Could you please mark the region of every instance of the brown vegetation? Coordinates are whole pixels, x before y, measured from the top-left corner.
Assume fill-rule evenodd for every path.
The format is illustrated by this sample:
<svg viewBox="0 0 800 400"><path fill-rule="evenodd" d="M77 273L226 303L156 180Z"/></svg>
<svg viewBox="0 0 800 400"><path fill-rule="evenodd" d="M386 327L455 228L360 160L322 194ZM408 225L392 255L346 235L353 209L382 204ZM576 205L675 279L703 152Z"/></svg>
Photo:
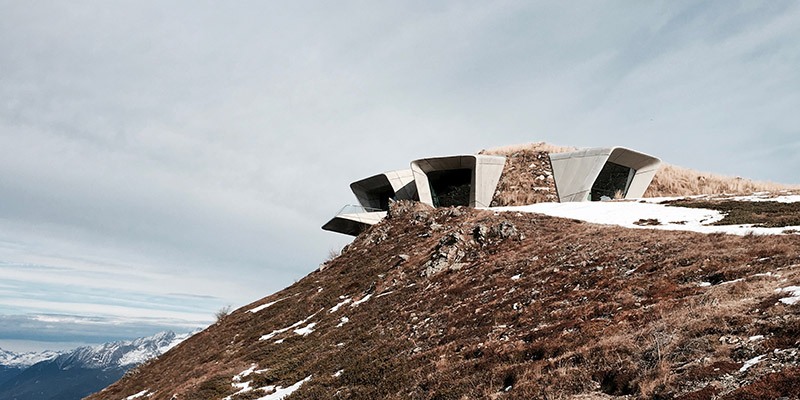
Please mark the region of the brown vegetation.
<svg viewBox="0 0 800 400"><path fill-rule="evenodd" d="M664 204L683 207L709 209L721 211L725 214L724 218L712 225L729 225L752 224L756 227L777 227L800 226L800 202L784 203L773 201L739 201L709 198L699 199L686 198L677 200L666 201Z"/></svg>
<svg viewBox="0 0 800 400"><path fill-rule="evenodd" d="M542 142L528 144L508 146L486 150L482 150L479 154L501 155L506 157L506 162L491 204L492 207L507 206L516 206L532 204L542 202L558 202L558 196L548 154L576 150L575 148L552 145Z"/></svg>
<svg viewBox="0 0 800 400"><path fill-rule="evenodd" d="M768 182L760 182L738 177L731 177L700 172L689 169L663 163L643 197L670 197L715 194L747 195L760 192L774 192L785 190L800 189L797 185L787 185Z"/></svg>
<svg viewBox="0 0 800 400"><path fill-rule="evenodd" d="M235 393L233 376L254 365L261 371L245 378L253 387L286 386L312 376L290 399L468 399L651 398L768 398L797 395L800 336L800 305L783 304L776 289L800 283L800 236L738 236L632 229L596 225L533 214L499 213L461 208L430 209L417 203L398 202L386 220L363 233L334 260L288 288L238 310L91 399L119 399L148 389L155 392L150 400L216 398ZM258 338L304 320L315 323L314 331L304 337L289 329L262 341ZM763 360L740 373L744 361L763 354ZM257 391L233 397L241 400L265 395ZM277 300L281 300L255 314L248 310ZM369 299L353 307L353 301Z"/></svg>
<svg viewBox="0 0 800 400"><path fill-rule="evenodd" d="M479 154L495 155L508 156L508 155L522 151L554 153L561 153L579 150L576 147L555 145L544 142L534 142L534 143L511 145L488 149L481 150Z"/></svg>

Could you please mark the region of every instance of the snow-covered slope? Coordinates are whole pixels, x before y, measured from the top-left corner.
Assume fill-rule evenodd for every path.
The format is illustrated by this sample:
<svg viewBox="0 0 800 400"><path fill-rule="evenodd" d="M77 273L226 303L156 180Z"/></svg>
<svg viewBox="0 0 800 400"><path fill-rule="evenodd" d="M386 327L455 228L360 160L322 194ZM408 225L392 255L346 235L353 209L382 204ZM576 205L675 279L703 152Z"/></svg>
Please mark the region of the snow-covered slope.
<svg viewBox="0 0 800 400"><path fill-rule="evenodd" d="M592 202L540 203L523 206L490 208L495 211L510 211L538 213L556 217L569 218L594 223L632 228L652 228L657 229L691 231L703 233L724 233L741 235L750 234L782 234L789 232L800 231L800 226L776 227L760 227L750 224L728 225L711 225L725 218L725 213L715 210L674 206L661 203L666 201L679 200L684 198L647 198L636 200ZM791 203L800 202L800 196L794 195L771 197L765 197L757 194L752 196L739 196L725 199L736 201L772 201L780 203ZM698 196L691 199L703 199L706 197Z"/></svg>
<svg viewBox="0 0 800 400"><path fill-rule="evenodd" d="M20 353L16 353L0 349L0 366L3 366L19 368L25 368L42 361L50 360L56 357L62 353L51 351Z"/></svg>

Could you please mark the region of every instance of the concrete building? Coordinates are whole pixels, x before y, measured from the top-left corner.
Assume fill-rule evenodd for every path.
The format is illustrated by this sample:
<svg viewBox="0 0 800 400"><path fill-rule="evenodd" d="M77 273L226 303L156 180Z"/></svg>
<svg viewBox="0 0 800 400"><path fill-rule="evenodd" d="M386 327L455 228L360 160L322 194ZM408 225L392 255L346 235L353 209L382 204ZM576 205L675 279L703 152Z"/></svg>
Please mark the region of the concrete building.
<svg viewBox="0 0 800 400"><path fill-rule="evenodd" d="M505 164L505 157L484 155L459 155L455 156L420 159L411 162L411 168L420 202L436 207L457 206L486 207L490 205Z"/></svg>
<svg viewBox="0 0 800 400"><path fill-rule="evenodd" d="M353 236L356 236L365 230L370 226L379 223L386 215L387 211L378 211L358 206L349 205L344 207L330 220L321 228L324 230L341 233Z"/></svg>
<svg viewBox="0 0 800 400"><path fill-rule="evenodd" d="M351 183L350 187L359 202L359 206L346 206L339 211L336 216L322 226L323 230L331 231L356 236L370 226L379 222L385 217L391 200L418 200L412 172L410 169L403 170L391 171L376 175Z"/></svg>
<svg viewBox="0 0 800 400"><path fill-rule="evenodd" d="M655 157L622 147L611 147L609 148L594 148L565 153L551 153L550 157L556 188L560 202L589 201L597 201L607 198L611 199L619 197L626 198L638 198L643 196L660 165L661 161Z"/></svg>
<svg viewBox="0 0 800 400"><path fill-rule="evenodd" d="M416 200L434 207L465 206L474 207L490 207L505 166L506 157L485 155L456 155L444 157L425 158L412 161L409 169L388 172L372 176L352 183L350 187L359 202L359 206L346 206L321 229L356 236L385 217L391 200ZM635 198L642 197L661 164L658 158L622 147L584 149L566 153L550 153L549 158L559 202L594 201L617 198Z"/></svg>
<svg viewBox="0 0 800 400"><path fill-rule="evenodd" d="M351 183L350 187L361 206L379 210L388 211L389 203L390 199L399 200L418 200L416 188L414 181L414 175L410 169L404 170L391 171L376 175Z"/></svg>

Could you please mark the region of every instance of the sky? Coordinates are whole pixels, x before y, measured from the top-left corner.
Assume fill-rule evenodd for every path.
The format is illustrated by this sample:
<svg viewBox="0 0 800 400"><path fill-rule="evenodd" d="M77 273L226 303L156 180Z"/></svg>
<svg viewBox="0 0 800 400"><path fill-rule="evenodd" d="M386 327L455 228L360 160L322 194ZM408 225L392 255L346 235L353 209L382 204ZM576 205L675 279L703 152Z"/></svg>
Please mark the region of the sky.
<svg viewBox="0 0 800 400"><path fill-rule="evenodd" d="M800 3L792 1L581 1L290 1L0 1L0 349L26 351L145 336L164 329L184 331L213 322L213 313L226 305L240 307L283 288L302 278L352 238L319 229L341 206L355 202L348 183L383 171L406 168L412 159L475 152L487 148L540 141L580 147L624 146L658 156L670 164L723 174L784 183L800 183Z"/></svg>

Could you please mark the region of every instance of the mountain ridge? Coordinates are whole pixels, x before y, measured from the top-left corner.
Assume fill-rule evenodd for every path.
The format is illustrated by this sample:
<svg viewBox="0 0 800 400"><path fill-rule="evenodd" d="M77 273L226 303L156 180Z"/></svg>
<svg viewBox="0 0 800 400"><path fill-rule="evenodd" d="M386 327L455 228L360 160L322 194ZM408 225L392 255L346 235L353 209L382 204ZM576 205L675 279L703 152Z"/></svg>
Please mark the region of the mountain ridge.
<svg viewBox="0 0 800 400"><path fill-rule="evenodd" d="M41 352L27 352L19 353L5 350L0 347L0 365L11 367L28 367L39 362L49 360L54 358L63 353L62 352L46 350Z"/></svg>
<svg viewBox="0 0 800 400"><path fill-rule="evenodd" d="M0 385L0 398L22 400L39 400L43 399L60 400L72 400L81 398L105 387L122 377L128 370L157 356L189 337L191 333L177 335L169 330L151 336L125 341L110 342L98 345L79 347L69 351L16 354L11 352L4 352L4 361L9 361L10 365L0 362L0 366L7 367L6 375Z"/></svg>

